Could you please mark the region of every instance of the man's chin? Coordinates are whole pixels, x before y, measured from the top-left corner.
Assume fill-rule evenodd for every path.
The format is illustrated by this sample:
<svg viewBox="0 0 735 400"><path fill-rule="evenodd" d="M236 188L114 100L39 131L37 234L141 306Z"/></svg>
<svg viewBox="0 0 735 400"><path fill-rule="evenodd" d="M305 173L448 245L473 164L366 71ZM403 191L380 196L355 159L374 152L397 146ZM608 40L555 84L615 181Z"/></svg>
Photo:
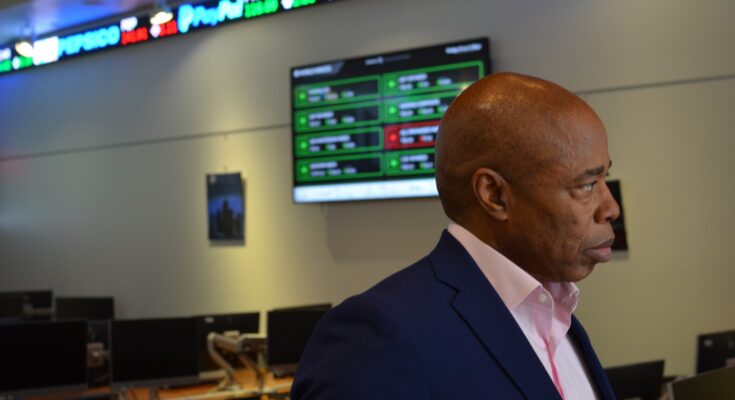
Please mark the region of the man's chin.
<svg viewBox="0 0 735 400"><path fill-rule="evenodd" d="M596 263L592 263L588 265L579 266L574 268L570 271L566 271L566 272L562 278L562 281L567 282L571 282L575 283L580 281L584 279L592 273L595 267Z"/></svg>
<svg viewBox="0 0 735 400"><path fill-rule="evenodd" d="M557 273L552 276L548 275L544 276L536 274L532 274L539 282L569 282L573 283L581 281L594 271L595 263L591 263L589 264L583 264L565 267L562 269L557 269Z"/></svg>

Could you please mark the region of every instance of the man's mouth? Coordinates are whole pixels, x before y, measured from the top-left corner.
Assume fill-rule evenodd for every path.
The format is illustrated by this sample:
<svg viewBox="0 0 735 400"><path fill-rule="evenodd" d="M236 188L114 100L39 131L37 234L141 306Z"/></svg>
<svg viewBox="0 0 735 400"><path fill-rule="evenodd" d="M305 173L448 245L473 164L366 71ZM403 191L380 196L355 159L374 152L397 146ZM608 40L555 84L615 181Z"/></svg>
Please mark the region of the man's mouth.
<svg viewBox="0 0 735 400"><path fill-rule="evenodd" d="M596 262L601 263L607 262L611 259L612 255L612 251L611 247L614 240L614 238L605 241L594 247L586 249L584 254L591 258Z"/></svg>

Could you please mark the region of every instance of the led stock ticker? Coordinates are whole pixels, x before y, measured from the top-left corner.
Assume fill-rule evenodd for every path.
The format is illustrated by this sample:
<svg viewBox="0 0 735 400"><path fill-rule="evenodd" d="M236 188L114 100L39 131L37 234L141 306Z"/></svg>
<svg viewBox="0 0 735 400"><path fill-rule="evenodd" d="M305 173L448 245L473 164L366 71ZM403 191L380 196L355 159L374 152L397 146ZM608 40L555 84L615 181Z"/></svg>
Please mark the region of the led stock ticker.
<svg viewBox="0 0 735 400"><path fill-rule="evenodd" d="M166 37L180 36L199 29L215 27L222 24L246 20L267 15L271 15L320 4L334 2L335 0L223 0L181 4L172 10L175 19L163 24L151 24L147 14L122 18L119 23L107 24L66 35L44 37L33 42L33 56L23 56L16 51L11 44L0 46L0 75L11 72L51 63L105 49L115 48L148 42Z"/></svg>
<svg viewBox="0 0 735 400"><path fill-rule="evenodd" d="M294 201L299 202L322 202L407 197L436 196L434 150L440 119L455 97L465 88L488 72L488 41L484 39L473 40L375 56L335 61L292 69L292 80L294 179Z"/></svg>

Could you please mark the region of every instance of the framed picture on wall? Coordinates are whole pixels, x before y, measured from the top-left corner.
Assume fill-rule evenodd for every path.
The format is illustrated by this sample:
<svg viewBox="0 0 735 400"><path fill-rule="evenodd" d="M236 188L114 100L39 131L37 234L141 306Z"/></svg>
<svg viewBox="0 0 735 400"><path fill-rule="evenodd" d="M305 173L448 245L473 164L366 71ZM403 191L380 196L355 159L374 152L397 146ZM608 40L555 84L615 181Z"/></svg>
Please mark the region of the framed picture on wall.
<svg viewBox="0 0 735 400"><path fill-rule="evenodd" d="M210 240L244 240L244 228L245 210L243 186L241 175L238 171L237 173L217 174L207 174L206 178L207 186L208 232L208 236Z"/></svg>
<svg viewBox="0 0 735 400"><path fill-rule="evenodd" d="M613 230L615 235L615 239L611 249L616 250L628 250L627 236L625 222L625 217L624 215L622 198L619 180L608 180L607 183L609 189L612 195L618 204L620 209L619 217L614 221L612 223Z"/></svg>

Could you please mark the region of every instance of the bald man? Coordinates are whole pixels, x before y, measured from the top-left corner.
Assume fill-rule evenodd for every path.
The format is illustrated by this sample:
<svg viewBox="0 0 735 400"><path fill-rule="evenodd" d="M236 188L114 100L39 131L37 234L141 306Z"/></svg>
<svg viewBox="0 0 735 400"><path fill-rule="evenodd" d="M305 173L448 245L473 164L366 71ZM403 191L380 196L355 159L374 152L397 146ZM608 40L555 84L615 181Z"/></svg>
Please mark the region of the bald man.
<svg viewBox="0 0 735 400"><path fill-rule="evenodd" d="M470 86L453 102L442 119L436 149L436 179L442 205L451 222L434 250L426 257L357 296L348 299L325 316L316 329L303 356L292 391L294 400L331 399L337 400L414 399L611 399L615 398L585 331L573 315L579 292L574 283L589 275L597 263L609 261L614 235L610 224L620 212L604 181L611 165L604 126L593 110L579 98L556 84L524 75L505 73L490 75Z"/></svg>

